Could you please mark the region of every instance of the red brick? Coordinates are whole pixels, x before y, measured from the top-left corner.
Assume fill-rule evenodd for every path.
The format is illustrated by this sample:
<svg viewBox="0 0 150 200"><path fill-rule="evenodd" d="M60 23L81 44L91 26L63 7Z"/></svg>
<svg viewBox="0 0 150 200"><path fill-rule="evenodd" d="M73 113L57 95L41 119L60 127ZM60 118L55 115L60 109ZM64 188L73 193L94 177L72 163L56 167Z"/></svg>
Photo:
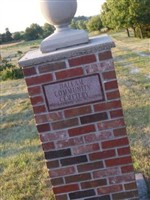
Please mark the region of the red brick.
<svg viewBox="0 0 150 200"><path fill-rule="evenodd" d="M109 179L109 183L112 184L116 183L114 184L120 183L131 182L135 180L134 174L133 173L131 174L127 174L119 176L110 177Z"/></svg>
<svg viewBox="0 0 150 200"><path fill-rule="evenodd" d="M79 155L91 152L98 151L100 149L99 144L88 144L90 145L85 145L73 147L72 150L73 154L75 155Z"/></svg>
<svg viewBox="0 0 150 200"><path fill-rule="evenodd" d="M131 182L133 183L128 183L124 185L125 189L126 190L130 190L130 191L138 188L137 187L137 186L135 182Z"/></svg>
<svg viewBox="0 0 150 200"><path fill-rule="evenodd" d="M64 185L64 179L59 177L60 178L55 178L51 179L51 182L52 186Z"/></svg>
<svg viewBox="0 0 150 200"><path fill-rule="evenodd" d="M66 120L65 120L57 122L52 123L52 126L53 130L63 129L68 128L73 126L77 126L79 123L77 118L72 119Z"/></svg>
<svg viewBox="0 0 150 200"><path fill-rule="evenodd" d="M80 65L87 64L91 63L96 62L96 58L94 54L90 55L88 55L75 58L69 60L69 64L71 68L72 67Z"/></svg>
<svg viewBox="0 0 150 200"><path fill-rule="evenodd" d="M53 191L55 194L66 193L73 191L79 190L79 188L78 184L73 184L71 185L67 185L63 186L53 187Z"/></svg>
<svg viewBox="0 0 150 200"><path fill-rule="evenodd" d="M72 138L58 141L54 144L56 144L56 148L63 148L71 146L80 145L82 144L82 146L84 142L82 137L74 137L76 138Z"/></svg>
<svg viewBox="0 0 150 200"><path fill-rule="evenodd" d="M126 138L123 138L119 139L111 140L103 142L102 143L102 148L104 149L116 147L121 146L128 145L129 143L128 139Z"/></svg>
<svg viewBox="0 0 150 200"><path fill-rule="evenodd" d="M118 90L110 92L108 92L106 93L107 99L108 100L116 99L120 99L120 94Z"/></svg>
<svg viewBox="0 0 150 200"><path fill-rule="evenodd" d="M68 183L73 183L83 181L92 179L91 178L91 174L89 173L83 173L85 174L81 174L70 176L65 177L65 182Z"/></svg>
<svg viewBox="0 0 150 200"><path fill-rule="evenodd" d="M53 160L55 161L47 161L46 164L48 169L56 168L59 167L59 161L57 160Z"/></svg>
<svg viewBox="0 0 150 200"><path fill-rule="evenodd" d="M59 72L56 72L56 77L58 80L61 79L65 79L69 78L83 75L83 69L81 68L72 68L74 69L70 69Z"/></svg>
<svg viewBox="0 0 150 200"><path fill-rule="evenodd" d="M85 107L81 107L69 109L64 111L65 115L65 117L68 117L66 118L70 117L77 116L85 114L91 113L91 107L89 106L83 106Z"/></svg>
<svg viewBox="0 0 150 200"><path fill-rule="evenodd" d="M109 110L110 109L121 108L121 104L120 100L115 100L117 101L114 101L106 103L107 102L101 103L94 105L94 111L97 111L95 112L100 111Z"/></svg>
<svg viewBox="0 0 150 200"><path fill-rule="evenodd" d="M135 197L138 197L138 191L132 191L128 192L122 192L114 194L112 194L112 196L113 200L117 200L117 199L121 200L126 199L131 199L131 197L134 197L134 200L135 200Z"/></svg>
<svg viewBox="0 0 150 200"><path fill-rule="evenodd" d="M55 121L63 120L63 113L61 112L52 112L54 113L49 113L48 116L49 121L52 121L50 122Z"/></svg>
<svg viewBox="0 0 150 200"><path fill-rule="evenodd" d="M38 114L46 112L46 107L43 105L39 106L33 107L34 114Z"/></svg>
<svg viewBox="0 0 150 200"><path fill-rule="evenodd" d="M103 169L96 171L93 172L93 177L94 179L106 177L112 176L117 175L115 176L120 175L120 171L119 167L114 167L112 168Z"/></svg>
<svg viewBox="0 0 150 200"><path fill-rule="evenodd" d="M103 85L105 85L105 90L117 89L118 88L118 84L116 80L114 80L112 81L107 82Z"/></svg>
<svg viewBox="0 0 150 200"><path fill-rule="evenodd" d="M99 133L94 134L94 133L87 135L84 136L84 139L86 143L99 142L97 141L101 142L100 141L112 139L113 137L112 131L102 131Z"/></svg>
<svg viewBox="0 0 150 200"><path fill-rule="evenodd" d="M78 172L83 172L90 171L98 169L105 167L104 166L102 161L96 161L98 162L94 162L86 164L79 165L77 166Z"/></svg>
<svg viewBox="0 0 150 200"><path fill-rule="evenodd" d="M28 88L29 97L30 96L37 95L41 94L41 87L39 86L34 86L36 87L32 87Z"/></svg>
<svg viewBox="0 0 150 200"><path fill-rule="evenodd" d="M38 105L43 103L44 101L42 96L38 96L30 98L32 105Z"/></svg>
<svg viewBox="0 0 150 200"><path fill-rule="evenodd" d="M33 67L29 67L31 68L23 68L23 73L25 77L32 76L37 74L36 71L37 70Z"/></svg>
<svg viewBox="0 0 150 200"><path fill-rule="evenodd" d="M42 142L52 141L66 139L66 141L69 137L68 132L63 130L63 132L61 129L61 131L54 133L46 133L42 134L41 132L40 137L40 138Z"/></svg>
<svg viewBox="0 0 150 200"><path fill-rule="evenodd" d="M134 170L133 165L127 165L129 166L125 166L121 167L122 174L123 173L127 173L135 171ZM127 162L126 164L128 164ZM130 163L129 162L129 164L130 164Z"/></svg>
<svg viewBox="0 0 150 200"><path fill-rule="evenodd" d="M52 74L47 74L39 76L36 77L26 78L26 82L27 86L36 85L40 84L45 83L51 82L53 79Z"/></svg>
<svg viewBox="0 0 150 200"><path fill-rule="evenodd" d="M87 163L88 161L87 156L85 155L80 155L82 156L71 157L63 159L60 160L61 165L64 166L78 164L83 163Z"/></svg>
<svg viewBox="0 0 150 200"><path fill-rule="evenodd" d="M105 179L98 179L100 180L95 180L81 183L81 188L83 189L94 188L102 186L107 185L107 180Z"/></svg>
<svg viewBox="0 0 150 200"><path fill-rule="evenodd" d="M119 128L121 129L116 129L112 132L114 132L114 136L117 137L118 137L122 136L127 135L126 130L126 128Z"/></svg>
<svg viewBox="0 0 150 200"><path fill-rule="evenodd" d="M121 148L117 150L119 156L126 155L130 154L130 148L128 147L123 147L125 148Z"/></svg>
<svg viewBox="0 0 150 200"><path fill-rule="evenodd" d="M48 142L50 143L46 143L42 144L42 147L44 151L46 151L50 150L55 149L54 143L52 142Z"/></svg>
<svg viewBox="0 0 150 200"><path fill-rule="evenodd" d="M124 126L125 126L124 119L119 119L115 120L107 121L103 122L99 122L98 125L99 130L104 130L108 129L117 128Z"/></svg>
<svg viewBox="0 0 150 200"><path fill-rule="evenodd" d="M47 124L37 125L37 129L39 133L50 131L50 127L49 123L45 123Z"/></svg>
<svg viewBox="0 0 150 200"><path fill-rule="evenodd" d="M106 166L106 167L117 166L118 165L131 164L132 162L131 156L127 156L129 157L115 158L107 160L105 160Z"/></svg>
<svg viewBox="0 0 150 200"><path fill-rule="evenodd" d="M122 185L110 185L112 186L101 187L97 189L98 194L108 194L121 191L123 190Z"/></svg>
<svg viewBox="0 0 150 200"><path fill-rule="evenodd" d="M108 158L113 157L116 155L115 150L106 150L108 151L104 151L90 154L89 156L90 160L91 160L94 161L92 160L104 159Z"/></svg>
<svg viewBox="0 0 150 200"><path fill-rule="evenodd" d="M110 111L110 114L111 118L123 117L123 112L121 108L120 110Z"/></svg>
<svg viewBox="0 0 150 200"><path fill-rule="evenodd" d="M35 116L35 120L37 124L42 124L48 122L47 115L45 114L43 115L37 115Z"/></svg>
<svg viewBox="0 0 150 200"><path fill-rule="evenodd" d="M108 118L108 116L106 112L101 112L103 113L99 113L88 115L81 117L80 118L81 124L88 124L94 122L107 120Z"/></svg>
<svg viewBox="0 0 150 200"><path fill-rule="evenodd" d="M80 135L89 133L97 131L96 130L94 125L88 125L86 126L80 127L71 129L67 132L69 132L69 136L72 137Z"/></svg>
<svg viewBox="0 0 150 200"><path fill-rule="evenodd" d="M111 59L112 58L112 54L111 51L106 51L99 54L99 59L100 61L103 60Z"/></svg>
<svg viewBox="0 0 150 200"><path fill-rule="evenodd" d="M65 69L66 67L66 66L65 62L56 62L54 63L50 63L46 65L40 66L39 65L39 69L38 67L40 73L45 73L55 71L62 69Z"/></svg>
<svg viewBox="0 0 150 200"><path fill-rule="evenodd" d="M109 72L105 72L101 75L103 75L103 79L105 80L116 79L116 75L115 71L107 71Z"/></svg>
<svg viewBox="0 0 150 200"><path fill-rule="evenodd" d="M75 174L76 172L75 167L74 166L71 166L67 167L58 169L52 170L49 171L49 174L51 178L58 177L67 176L71 174Z"/></svg>

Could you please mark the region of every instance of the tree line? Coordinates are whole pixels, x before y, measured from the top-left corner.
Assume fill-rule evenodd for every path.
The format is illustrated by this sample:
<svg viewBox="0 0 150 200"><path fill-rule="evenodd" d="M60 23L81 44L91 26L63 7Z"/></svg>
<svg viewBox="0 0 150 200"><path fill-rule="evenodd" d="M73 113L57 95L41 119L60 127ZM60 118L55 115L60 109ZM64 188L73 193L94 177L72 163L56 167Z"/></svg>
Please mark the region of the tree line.
<svg viewBox="0 0 150 200"><path fill-rule="evenodd" d="M102 5L102 9L100 14L96 16L90 17L81 16L77 17L74 18L71 23L71 27L77 29L83 29L88 31L89 32L98 31L100 32L104 27L108 30L113 30L126 29L128 35L130 38L130 31L128 31L132 28L134 32L134 36L139 38L150 37L150 1L148 0L106 0L106 2ZM6 28L6 32L2 34L0 34L0 44L3 43L21 40L31 41L30 40L42 39L48 36L53 33L55 29L54 26L51 25L45 22L44 27L34 23L25 29L25 31L19 32L11 33L8 28Z"/></svg>

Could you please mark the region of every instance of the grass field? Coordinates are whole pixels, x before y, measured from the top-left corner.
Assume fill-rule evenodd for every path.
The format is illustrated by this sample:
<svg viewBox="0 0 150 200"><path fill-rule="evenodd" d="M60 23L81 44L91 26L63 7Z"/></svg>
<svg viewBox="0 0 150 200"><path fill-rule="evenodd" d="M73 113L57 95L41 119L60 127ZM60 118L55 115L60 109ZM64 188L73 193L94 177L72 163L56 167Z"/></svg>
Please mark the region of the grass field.
<svg viewBox="0 0 150 200"><path fill-rule="evenodd" d="M18 80L1 82L1 122L0 145L0 168L1 180L0 184L1 200L53 200L54 198L49 187L50 185L46 178L48 176L46 167L44 163L44 158L35 126L32 109L28 97L27 91L24 80ZM146 178L148 184L150 187L150 107L150 80L149 67L150 61L148 56L149 50L149 40L147 39L142 40L133 38L127 38L125 33L113 33L112 36L116 44L116 48L113 49L113 53L122 101L127 128L130 141L134 166L136 172L142 172ZM6 56L13 54L19 50L24 53L32 47L37 47L40 41L34 41L30 43L20 43L13 46L2 46L2 55ZM17 63L18 56L16 56L13 61Z"/></svg>

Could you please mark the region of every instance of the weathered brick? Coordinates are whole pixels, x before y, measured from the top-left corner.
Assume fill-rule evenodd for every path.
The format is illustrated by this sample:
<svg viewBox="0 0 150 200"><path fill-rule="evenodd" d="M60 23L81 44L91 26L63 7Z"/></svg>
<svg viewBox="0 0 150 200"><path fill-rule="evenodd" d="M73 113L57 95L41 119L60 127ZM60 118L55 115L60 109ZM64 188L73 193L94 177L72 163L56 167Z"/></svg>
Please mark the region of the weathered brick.
<svg viewBox="0 0 150 200"><path fill-rule="evenodd" d="M54 63L50 63L46 65L39 66L38 70L39 68L39 73L45 73L55 71L62 69L65 69L66 67L66 63L64 62L56 62Z"/></svg>
<svg viewBox="0 0 150 200"><path fill-rule="evenodd" d="M26 80L26 82L27 86L36 85L44 83L46 83L50 82L54 79L53 78L52 74L47 74L43 75L34 77L24 79Z"/></svg>
<svg viewBox="0 0 150 200"><path fill-rule="evenodd" d="M101 131L99 134L98 132L94 134L94 133L89 134L84 136L84 139L86 143L90 143L100 141L109 140L114 138L113 135L112 131Z"/></svg>
<svg viewBox="0 0 150 200"><path fill-rule="evenodd" d="M95 192L94 189L90 189L92 190L85 190L72 193L69 194L69 196L71 200L74 199L78 199L86 197L95 196Z"/></svg>
<svg viewBox="0 0 150 200"><path fill-rule="evenodd" d="M98 142L97 144L93 144L78 146L76 146L72 148L72 151L74 155L79 155L91 152L98 151L100 148Z"/></svg>
<svg viewBox="0 0 150 200"><path fill-rule="evenodd" d="M46 114L42 114L44 115L36 115L35 118L36 124L43 124L44 122L44 125L47 121L48 123L48 119Z"/></svg>
<svg viewBox="0 0 150 200"><path fill-rule="evenodd" d="M46 112L46 107L43 105L39 105L41 106L34 106L33 108L34 114L38 114Z"/></svg>
<svg viewBox="0 0 150 200"><path fill-rule="evenodd" d="M125 155L129 155L130 153L130 148L128 147L123 147L125 148L121 148L117 149L118 155L120 156Z"/></svg>
<svg viewBox="0 0 150 200"><path fill-rule="evenodd" d="M127 173L134 172L134 170L133 165L127 165L129 166L125 166L121 167L122 174L123 173ZM127 163L126 162L126 164L127 164Z"/></svg>
<svg viewBox="0 0 150 200"><path fill-rule="evenodd" d="M107 99L108 100L110 100L115 99L113 100L117 99L120 99L120 94L118 90L114 90L116 91L108 92L106 93Z"/></svg>
<svg viewBox="0 0 150 200"><path fill-rule="evenodd" d="M101 75L103 75L103 79L106 80L116 79L116 75L115 71L110 71L106 72L102 72L104 73Z"/></svg>
<svg viewBox="0 0 150 200"><path fill-rule="evenodd" d="M121 183L130 182L134 181L134 177L133 173L131 174L127 174L119 176L110 177L109 179L109 183L112 184L113 184L116 183L114 184Z"/></svg>
<svg viewBox="0 0 150 200"><path fill-rule="evenodd" d="M63 185L64 183L64 182L63 178L55 178L51 179L51 184L54 186Z"/></svg>
<svg viewBox="0 0 150 200"><path fill-rule="evenodd" d="M37 74L36 71L37 70L33 67L29 67L31 68L23 68L23 73L25 77L27 77L32 76Z"/></svg>
<svg viewBox="0 0 150 200"><path fill-rule="evenodd" d="M71 156L71 150L69 149L64 149L62 150L57 150L53 151L45 152L45 158L48 159L54 159L58 158Z"/></svg>
<svg viewBox="0 0 150 200"><path fill-rule="evenodd" d="M45 123L47 124L37 125L37 129L39 133L44 132L50 131L51 130L50 127L49 123Z"/></svg>
<svg viewBox="0 0 150 200"><path fill-rule="evenodd" d="M130 191L138 188L137 187L137 186L135 182L130 183L124 184L125 190L130 190Z"/></svg>
<svg viewBox="0 0 150 200"><path fill-rule="evenodd" d="M52 150L55 149L54 143L53 142L50 142L42 144L42 147L44 151Z"/></svg>
<svg viewBox="0 0 150 200"><path fill-rule="evenodd" d="M79 165L77 166L78 172L83 172L90 171L98 169L105 167L104 166L102 161L96 161L98 162L94 162L86 164Z"/></svg>
<svg viewBox="0 0 150 200"><path fill-rule="evenodd" d="M110 111L110 115L112 119L113 118L123 117L123 112L121 108L120 110L118 110Z"/></svg>
<svg viewBox="0 0 150 200"><path fill-rule="evenodd" d="M85 106L83 107L84 106L76 108L69 109L64 111L65 115L66 118L71 117L83 115L91 113L91 107L89 106Z"/></svg>
<svg viewBox="0 0 150 200"><path fill-rule="evenodd" d="M96 62L96 58L94 54L90 55L88 55L75 58L70 59L69 62L70 67L79 66L80 65L87 64L91 63Z"/></svg>
<svg viewBox="0 0 150 200"><path fill-rule="evenodd" d="M57 80L70 78L83 75L83 69L81 68L72 68L74 69L65 70L60 72L56 72L56 76Z"/></svg>
<svg viewBox="0 0 150 200"><path fill-rule="evenodd" d="M47 161L46 164L48 169L56 168L59 167L59 161L57 160L53 160L55 161Z"/></svg>
<svg viewBox="0 0 150 200"><path fill-rule="evenodd" d="M28 88L29 97L30 96L32 96L41 94L41 87L39 86L34 86L36 87L32 87Z"/></svg>
<svg viewBox="0 0 150 200"><path fill-rule="evenodd" d="M60 140L56 142L55 141L56 147L57 148L63 148L71 146L77 146L82 144L82 146L84 142L82 137L76 137L74 138L67 139L63 140Z"/></svg>
<svg viewBox="0 0 150 200"><path fill-rule="evenodd" d="M114 194L112 194L112 196L113 200L119 199L118 200L128 199L132 197L138 197L138 192L136 191L132 191L128 192L122 192Z"/></svg>
<svg viewBox="0 0 150 200"><path fill-rule="evenodd" d="M60 162L62 166L66 166L71 165L78 164L86 162L88 162L87 158L88 157L84 155L84 156L73 157L69 158L61 159Z"/></svg>
<svg viewBox="0 0 150 200"><path fill-rule="evenodd" d="M128 164L132 163L132 161L131 156L129 156L127 157L113 158L114 159L105 160L106 166L107 167L116 166L125 164L129 163Z"/></svg>
<svg viewBox="0 0 150 200"><path fill-rule="evenodd" d="M109 150L100 152L92 153L89 155L90 160L93 160L91 161L95 160L104 159L108 158L113 157L116 155L115 150Z"/></svg>
<svg viewBox="0 0 150 200"><path fill-rule="evenodd" d="M81 124L85 124L99 121L103 121L108 119L107 113L105 112L101 113L98 113L90 115L84 116L85 117L80 117L81 123Z"/></svg>
<svg viewBox="0 0 150 200"><path fill-rule="evenodd" d="M86 125L88 126L84 126L76 128L71 129L67 132L69 132L69 136L72 137L80 135L89 133L97 131L96 130L94 125Z"/></svg>
<svg viewBox="0 0 150 200"><path fill-rule="evenodd" d="M99 59L100 61L110 59L112 58L112 55L111 51L107 51L99 53Z"/></svg>
<svg viewBox="0 0 150 200"><path fill-rule="evenodd" d="M118 128L120 129L116 129L112 132L114 132L114 136L117 137L123 136L127 135L126 130L126 128Z"/></svg>
<svg viewBox="0 0 150 200"><path fill-rule="evenodd" d="M71 184L69 185L61 186L53 187L53 191L55 194L66 193L79 190L79 188L78 184Z"/></svg>
<svg viewBox="0 0 150 200"><path fill-rule="evenodd" d="M126 137L124 138L118 139L106 141L104 142L102 142L102 148L105 149L115 147L127 145L129 144L128 138Z"/></svg>
<svg viewBox="0 0 150 200"><path fill-rule="evenodd" d="M68 183L73 183L83 181L92 179L91 178L91 174L89 173L85 173L83 174L79 174L65 177L65 182Z"/></svg>
<svg viewBox="0 0 150 200"><path fill-rule="evenodd" d="M57 140L68 139L69 136L67 131L63 130L59 131L55 133L44 133L42 134L41 132L40 137L41 141L44 142Z"/></svg>
<svg viewBox="0 0 150 200"><path fill-rule="evenodd" d="M62 194L64 195L55 195L56 200L68 200L68 198L67 194Z"/></svg>
<svg viewBox="0 0 150 200"><path fill-rule="evenodd" d="M52 112L48 114L48 118L50 122L51 120L51 122L54 121L59 121L63 119L63 113L61 112Z"/></svg>
<svg viewBox="0 0 150 200"><path fill-rule="evenodd" d="M107 185L107 180L105 179L100 179L98 180L99 179L91 181L86 182L82 182L81 184L81 188L84 189L86 189L98 187L102 186Z"/></svg>
<svg viewBox="0 0 150 200"><path fill-rule="evenodd" d="M97 189L98 194L108 194L121 191L123 190L122 185L111 185L109 186L101 187ZM116 200L119 198L114 199Z"/></svg>
<svg viewBox="0 0 150 200"><path fill-rule="evenodd" d="M105 122L99 122L98 125L99 130L104 130L108 129L117 128L124 126L125 126L124 120L122 119L119 119L115 120L105 121L107 122L103 121Z"/></svg>
<svg viewBox="0 0 150 200"><path fill-rule="evenodd" d="M94 197L86 199L83 200L111 200L110 195L103 195L105 196Z"/></svg>
<svg viewBox="0 0 150 200"><path fill-rule="evenodd" d="M60 177L67 176L71 174L75 174L76 172L75 168L73 167L75 166L71 166L67 167L58 169L51 169L49 172L50 177L52 178L56 177Z"/></svg>
<svg viewBox="0 0 150 200"><path fill-rule="evenodd" d="M68 128L73 126L77 126L79 123L77 118L73 119L70 119L57 122L53 122L52 125L53 130L63 129Z"/></svg>
<svg viewBox="0 0 150 200"><path fill-rule="evenodd" d="M121 108L121 101L119 100L115 100L117 101L107 102L109 103L104 102L100 103L94 105L94 111L97 111L95 112L100 111L108 110L112 109Z"/></svg>
<svg viewBox="0 0 150 200"><path fill-rule="evenodd" d="M116 89L118 88L118 84L116 80L111 81L107 82L103 85L105 85L105 90L109 90Z"/></svg>
<svg viewBox="0 0 150 200"><path fill-rule="evenodd" d="M37 96L35 97L31 97L30 99L33 106L35 105L39 105L43 103L44 101L42 96Z"/></svg>
<svg viewBox="0 0 150 200"><path fill-rule="evenodd" d="M93 174L93 178L96 178L94 179L99 178L100 178L112 176L116 175L116 176L121 174L119 167L114 167L112 168L103 169L96 171L94 171Z"/></svg>

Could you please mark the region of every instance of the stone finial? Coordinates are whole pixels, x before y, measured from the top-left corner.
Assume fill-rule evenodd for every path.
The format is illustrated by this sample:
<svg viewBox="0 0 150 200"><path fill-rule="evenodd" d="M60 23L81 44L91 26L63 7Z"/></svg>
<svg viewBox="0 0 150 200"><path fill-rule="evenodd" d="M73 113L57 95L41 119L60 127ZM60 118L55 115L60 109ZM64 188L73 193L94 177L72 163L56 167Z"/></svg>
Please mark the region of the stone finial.
<svg viewBox="0 0 150 200"><path fill-rule="evenodd" d="M40 2L41 10L44 16L50 24L54 25L56 29L54 33L48 37L46 38L41 42L40 49L42 53L46 53L54 51L58 49L89 42L88 41L88 35L86 31L82 30L75 30L70 28L69 25L75 14L77 9L77 0L40 0Z"/></svg>

